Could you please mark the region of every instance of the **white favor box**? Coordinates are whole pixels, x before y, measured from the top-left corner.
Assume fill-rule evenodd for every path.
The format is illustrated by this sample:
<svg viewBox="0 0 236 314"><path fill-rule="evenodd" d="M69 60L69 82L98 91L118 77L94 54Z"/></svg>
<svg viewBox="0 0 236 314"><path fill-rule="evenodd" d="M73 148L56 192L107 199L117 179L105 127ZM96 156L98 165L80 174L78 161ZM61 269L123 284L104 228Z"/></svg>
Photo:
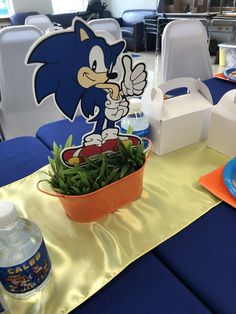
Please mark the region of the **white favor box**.
<svg viewBox="0 0 236 314"><path fill-rule="evenodd" d="M236 157L236 89L235 89L228 92L222 97L217 105L215 105L212 111L212 117L209 130L208 137L208 147L209 147L221 153L231 157Z"/></svg>
<svg viewBox="0 0 236 314"><path fill-rule="evenodd" d="M207 86L199 80L191 78L178 78L166 82L160 85L159 88L153 88L145 93L143 100L143 111L148 116L151 128L151 134L150 136L153 143L153 149L156 154L162 155L178 149L203 140L207 138L208 129L209 125L212 107L212 98L209 90ZM167 92L180 87L184 87L188 88L189 93L180 96L164 99L164 95L168 94Z"/></svg>

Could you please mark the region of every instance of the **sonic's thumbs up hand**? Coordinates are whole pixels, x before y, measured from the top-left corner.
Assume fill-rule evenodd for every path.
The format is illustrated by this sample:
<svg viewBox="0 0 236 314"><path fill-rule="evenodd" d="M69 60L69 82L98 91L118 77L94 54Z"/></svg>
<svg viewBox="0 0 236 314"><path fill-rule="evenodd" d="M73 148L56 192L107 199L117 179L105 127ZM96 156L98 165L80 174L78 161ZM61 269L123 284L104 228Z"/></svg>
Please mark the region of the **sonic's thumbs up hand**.
<svg viewBox="0 0 236 314"><path fill-rule="evenodd" d="M125 96L139 96L142 94L147 83L147 74L146 70L145 65L144 63L138 63L134 68L133 65L132 58L126 55L122 58L122 62L124 71L124 75L123 80L121 84L122 91Z"/></svg>

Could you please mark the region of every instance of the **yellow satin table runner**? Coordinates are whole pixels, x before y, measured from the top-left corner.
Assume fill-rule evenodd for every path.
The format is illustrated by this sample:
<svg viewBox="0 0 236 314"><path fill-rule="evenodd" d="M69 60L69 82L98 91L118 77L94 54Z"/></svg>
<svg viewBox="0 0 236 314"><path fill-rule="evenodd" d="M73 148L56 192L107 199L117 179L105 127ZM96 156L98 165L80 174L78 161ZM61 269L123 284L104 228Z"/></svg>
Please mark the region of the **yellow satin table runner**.
<svg viewBox="0 0 236 314"><path fill-rule="evenodd" d="M132 262L190 224L214 206L219 203L218 199L206 191L197 181L200 176L226 163L228 158L206 147L206 143L199 143L160 157L152 154L147 163L144 178L144 187L142 195L138 200L95 222L82 224L71 221L66 217L64 210L57 198L45 195L37 190L36 183L45 177L41 170L27 177L0 189L0 199L14 201L21 216L25 217L38 224L43 233L52 263L52 276L46 288L26 300L19 300L4 294L7 302L12 313L26 314L48 314L67 313L83 302L104 286Z"/></svg>

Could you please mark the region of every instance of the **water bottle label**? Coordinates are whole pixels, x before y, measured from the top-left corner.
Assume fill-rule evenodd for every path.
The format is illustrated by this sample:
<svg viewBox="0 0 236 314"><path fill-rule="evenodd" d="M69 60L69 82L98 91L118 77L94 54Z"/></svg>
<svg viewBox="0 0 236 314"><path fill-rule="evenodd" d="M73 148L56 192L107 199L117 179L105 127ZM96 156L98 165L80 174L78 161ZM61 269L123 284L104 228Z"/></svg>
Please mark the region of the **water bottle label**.
<svg viewBox="0 0 236 314"><path fill-rule="evenodd" d="M148 137L149 135L149 128L145 128L147 129L136 131L134 131L130 134L135 135L136 135L140 137ZM120 128L121 132L124 134L128 133L127 132L127 130L121 127Z"/></svg>
<svg viewBox="0 0 236 314"><path fill-rule="evenodd" d="M0 280L4 288L9 292L18 294L22 293L26 293L38 287L47 277L49 273L51 268L51 264L50 260L44 241L43 241L36 253L30 258L26 261L24 263L9 267L0 267Z"/></svg>

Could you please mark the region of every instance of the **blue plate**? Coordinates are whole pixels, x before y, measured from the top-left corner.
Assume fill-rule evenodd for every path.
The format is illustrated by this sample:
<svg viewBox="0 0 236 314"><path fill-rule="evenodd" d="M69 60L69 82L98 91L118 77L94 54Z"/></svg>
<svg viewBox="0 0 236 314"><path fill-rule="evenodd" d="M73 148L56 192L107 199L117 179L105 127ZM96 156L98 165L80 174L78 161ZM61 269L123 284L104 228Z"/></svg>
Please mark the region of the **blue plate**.
<svg viewBox="0 0 236 314"><path fill-rule="evenodd" d="M232 195L236 198L236 157L228 162L224 168L223 175L224 182L227 188Z"/></svg>
<svg viewBox="0 0 236 314"><path fill-rule="evenodd" d="M236 82L236 75L235 77L231 77L230 75L232 72L236 72L236 68L229 68L224 71L224 76L228 78L229 80L234 81Z"/></svg>

